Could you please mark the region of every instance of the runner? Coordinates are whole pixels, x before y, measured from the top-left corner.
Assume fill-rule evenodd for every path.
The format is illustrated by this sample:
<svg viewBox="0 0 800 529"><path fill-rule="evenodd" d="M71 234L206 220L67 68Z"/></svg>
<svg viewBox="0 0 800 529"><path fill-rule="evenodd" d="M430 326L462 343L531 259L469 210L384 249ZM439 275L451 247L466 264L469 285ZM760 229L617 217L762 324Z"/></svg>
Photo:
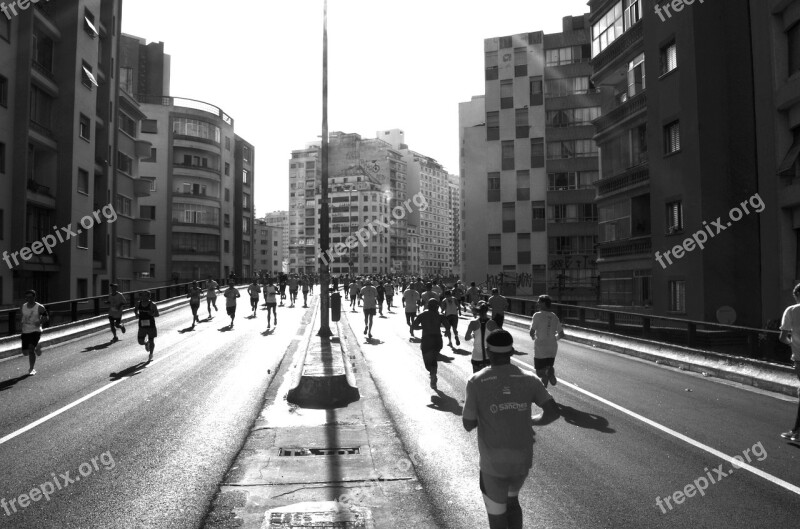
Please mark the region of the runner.
<svg viewBox="0 0 800 529"><path fill-rule="evenodd" d="M489 307L485 301L479 301L476 307L477 317L469 323L465 336L465 340L470 341L474 333L475 337L471 361L473 368L473 373L476 373L484 368L489 366L490 363L486 345L486 338L489 333L499 330L497 323L488 317Z"/></svg>
<svg viewBox="0 0 800 529"><path fill-rule="evenodd" d="M349 299L349 292L350 280L348 275L346 275L343 279L343 285L344 299L347 300Z"/></svg>
<svg viewBox="0 0 800 529"><path fill-rule="evenodd" d="M412 331L417 330L422 330L421 350L425 367L430 376L430 387L435 390L437 386L438 356L443 346L441 327L447 328L448 324L447 320L443 315L439 314L439 302L435 299L431 299L426 303L427 310L416 317L411 327Z"/></svg>
<svg viewBox="0 0 800 529"><path fill-rule="evenodd" d="M376 288L377 292L377 303L380 317L385 318L383 314L383 305L385 298L385 294L384 285L382 281L378 281L378 284Z"/></svg>
<svg viewBox="0 0 800 529"><path fill-rule="evenodd" d="M793 364L796 375L800 380L800 283L793 288L793 295L795 300L795 304L785 309L780 327L781 331L779 340L783 343L791 346ZM793 429L787 432L782 433L780 437L794 441L800 441L800 402L799 400L797 415ZM800 388L797 395L800 397ZM793 336L798 336L797 340Z"/></svg>
<svg viewBox="0 0 800 529"><path fill-rule="evenodd" d="M248 287L247 292L249 293L250 297L251 308L253 312L253 318L257 317L258 302L261 293L261 289L256 280L254 279L250 286Z"/></svg>
<svg viewBox="0 0 800 529"><path fill-rule="evenodd" d="M465 290L460 280L458 280L453 290L454 296L458 304L458 315L461 316L462 314L462 306L466 311L465 300Z"/></svg>
<svg viewBox="0 0 800 529"><path fill-rule="evenodd" d="M455 339L456 345L460 347L460 342L458 334L458 304L450 290L445 290L442 302L442 310L448 322L447 336L449 341L449 345L452 349L451 329Z"/></svg>
<svg viewBox="0 0 800 529"><path fill-rule="evenodd" d="M280 304L280 306L284 306L284 301L286 298L286 281L287 279L285 274L281 274L279 277Z"/></svg>
<svg viewBox="0 0 800 529"><path fill-rule="evenodd" d="M550 310L552 302L548 295L540 295L537 302L537 311L532 318L529 333L534 340L534 368L546 389L548 382L554 386L558 383L554 373L554 363L558 347L557 340L564 337L565 335L558 317Z"/></svg>
<svg viewBox="0 0 800 529"><path fill-rule="evenodd" d="M513 338L507 331L499 330L487 336L487 346L490 352L491 366L471 376L468 381L462 419L464 428L469 432L478 427L480 485L491 529L498 528L521 529L523 525L523 515L518 496L532 465L534 437L531 404L535 403L545 411L536 424L540 425L552 423L561 413L552 397L535 376L525 372L510 362L513 351Z"/></svg>
<svg viewBox="0 0 800 529"><path fill-rule="evenodd" d="M475 282L471 282L471 286L466 292L466 298L467 302L471 307L473 316L475 316L475 309L478 302L481 301L481 292L476 286Z"/></svg>
<svg viewBox="0 0 800 529"><path fill-rule="evenodd" d="M360 290L360 296L363 300L363 309L365 326L364 333L370 340L372 337L371 331L373 324L373 320L376 313L377 299L378 293L376 288L372 286L371 281L367 280L364 287Z"/></svg>
<svg viewBox="0 0 800 529"><path fill-rule="evenodd" d="M198 312L201 301L202 291L199 287L197 281L193 281L188 293L187 296L190 300L190 305L193 316L193 321L190 329L194 329L196 323L200 323Z"/></svg>
<svg viewBox="0 0 800 529"><path fill-rule="evenodd" d="M411 337L415 337L413 328L412 327L419 307L420 295L413 287L413 285L409 285L403 294L403 301L407 324L408 324Z"/></svg>
<svg viewBox="0 0 800 529"><path fill-rule="evenodd" d="M504 320L504 313L508 308L509 304L506 298L500 294L498 288L492 288L492 295L489 299L488 302L492 310L492 319L497 323L500 328L502 328Z"/></svg>
<svg viewBox="0 0 800 529"><path fill-rule="evenodd" d="M387 306L387 312L392 313L393 303L393 299L395 292L393 281L389 281L384 284L384 290Z"/></svg>
<svg viewBox="0 0 800 529"><path fill-rule="evenodd" d="M356 302L359 296L359 288L357 282L350 283L349 290L350 290L349 294L351 310L352 312L356 312Z"/></svg>
<svg viewBox="0 0 800 529"><path fill-rule="evenodd" d="M290 297L290 301L291 303L290 308L295 307L296 301L298 294L298 280L297 276L293 274L289 279L288 282Z"/></svg>
<svg viewBox="0 0 800 529"><path fill-rule="evenodd" d="M119 292L117 284L113 283L110 287L112 291L107 300L106 303L110 305L108 316L113 337L111 341L116 343L119 339L117 336L116 329L119 328L123 334L126 332L125 326L122 322L123 308L127 303L125 296Z"/></svg>
<svg viewBox="0 0 800 529"><path fill-rule="evenodd" d="M229 287L225 290L224 295L226 299L226 310L229 317L230 315L231 321L229 326L231 330L234 325L234 321L236 312L237 298L241 297L239 291L235 288L235 284L233 281L229 281Z"/></svg>
<svg viewBox="0 0 800 529"><path fill-rule="evenodd" d="M270 327L271 314L274 315L275 326L277 326L277 315L276 310L277 302L276 298L278 290L270 277L267 282L268 283L264 288L264 293L266 301L268 324L268 331Z"/></svg>
<svg viewBox="0 0 800 529"><path fill-rule="evenodd" d="M37 294L35 290L29 290L25 292L25 303L21 306L22 322L21 343L22 355L28 355L29 361L29 371L28 376L33 376L37 374L35 367L36 358L41 355L42 351L40 341L42 330L42 325L47 323L49 319L48 313L45 307L36 301Z"/></svg>
<svg viewBox="0 0 800 529"><path fill-rule="evenodd" d="M219 311L216 305L217 293L221 291L217 282L213 280L212 276L208 276L206 283L207 291L207 297L208 319L212 319L211 307L213 306L215 311Z"/></svg>
<svg viewBox="0 0 800 529"><path fill-rule="evenodd" d="M141 293L142 300L140 300L134 310L139 322L138 343L144 346L149 353L148 363L152 361L155 344L154 340L157 335L157 331L155 319L159 314L156 304L151 301L151 294L148 290ZM144 338L148 338L147 342Z"/></svg>
<svg viewBox="0 0 800 529"><path fill-rule="evenodd" d="M309 279L305 276L304 276L301 281L301 288L303 295L304 299L304 303L303 308L307 308L307 300L309 292Z"/></svg>
<svg viewBox="0 0 800 529"><path fill-rule="evenodd" d="M439 302L439 297L433 289L433 283L426 283L426 289L421 295L421 305L424 311L427 306L427 302L431 299L435 299Z"/></svg>

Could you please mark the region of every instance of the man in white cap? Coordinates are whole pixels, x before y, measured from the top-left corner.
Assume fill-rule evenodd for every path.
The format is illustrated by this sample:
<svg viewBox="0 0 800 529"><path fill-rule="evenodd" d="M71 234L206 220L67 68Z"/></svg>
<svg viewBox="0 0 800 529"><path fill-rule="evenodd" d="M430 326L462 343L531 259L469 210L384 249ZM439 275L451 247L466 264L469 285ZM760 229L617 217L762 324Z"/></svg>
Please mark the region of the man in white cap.
<svg viewBox="0 0 800 529"><path fill-rule="evenodd" d="M545 411L537 425L548 424L560 416L558 406L537 377L511 363L511 357L514 352L512 335L504 330L497 330L487 335L486 342L490 356L491 366L472 375L467 382L466 395L462 418L464 427L468 432L478 427L478 441L480 460L480 484L489 520L489 529L522 529L522 512L518 496L532 464L534 438L532 429L531 404L535 403Z"/></svg>

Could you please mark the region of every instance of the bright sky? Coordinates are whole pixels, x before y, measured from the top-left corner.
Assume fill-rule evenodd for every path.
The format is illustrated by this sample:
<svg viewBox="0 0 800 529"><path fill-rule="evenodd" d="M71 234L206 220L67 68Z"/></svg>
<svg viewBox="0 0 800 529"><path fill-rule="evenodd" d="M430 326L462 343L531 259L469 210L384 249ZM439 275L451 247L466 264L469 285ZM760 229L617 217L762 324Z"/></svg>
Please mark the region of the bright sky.
<svg viewBox="0 0 800 529"><path fill-rule="evenodd" d="M484 93L483 40L487 38L542 30L546 33L560 33L562 16L588 13L587 0L328 0L329 92L328 121L330 131L343 131L374 139L376 131L397 128L403 130L409 148L438 160L450 172L458 174L458 104ZM170 95L202 100L218 106L235 119L235 132L255 146L256 215L288 207L288 162L292 150L303 148L321 134L322 38L323 0L123 0L122 32L153 41L163 41L172 61Z"/></svg>

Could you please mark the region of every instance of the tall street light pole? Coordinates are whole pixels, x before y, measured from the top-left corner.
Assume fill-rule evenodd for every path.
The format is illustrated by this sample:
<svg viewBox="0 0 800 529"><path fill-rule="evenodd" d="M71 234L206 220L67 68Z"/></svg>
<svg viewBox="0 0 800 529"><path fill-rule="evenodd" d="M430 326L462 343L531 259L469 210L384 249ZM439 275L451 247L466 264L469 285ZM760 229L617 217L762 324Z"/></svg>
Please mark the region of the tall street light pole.
<svg viewBox="0 0 800 529"><path fill-rule="evenodd" d="M328 187L328 133L327 110L328 98L327 23L327 0L324 0L323 31L323 61L322 72L323 76L322 89L322 108L321 177L320 239L320 260L319 264L321 297L320 310L320 328L317 335L324 338L332 336L329 324L329 261L329 233L330 229L329 220Z"/></svg>

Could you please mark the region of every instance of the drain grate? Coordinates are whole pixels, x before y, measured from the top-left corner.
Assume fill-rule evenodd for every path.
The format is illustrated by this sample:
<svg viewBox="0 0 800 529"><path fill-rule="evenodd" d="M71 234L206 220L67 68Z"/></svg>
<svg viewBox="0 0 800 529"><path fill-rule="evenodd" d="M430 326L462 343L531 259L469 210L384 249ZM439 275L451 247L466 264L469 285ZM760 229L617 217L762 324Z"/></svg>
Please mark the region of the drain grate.
<svg viewBox="0 0 800 529"><path fill-rule="evenodd" d="M279 452L279 456L318 456L341 455L355 455L360 454L360 448L356 447L354 448L280 448Z"/></svg>

